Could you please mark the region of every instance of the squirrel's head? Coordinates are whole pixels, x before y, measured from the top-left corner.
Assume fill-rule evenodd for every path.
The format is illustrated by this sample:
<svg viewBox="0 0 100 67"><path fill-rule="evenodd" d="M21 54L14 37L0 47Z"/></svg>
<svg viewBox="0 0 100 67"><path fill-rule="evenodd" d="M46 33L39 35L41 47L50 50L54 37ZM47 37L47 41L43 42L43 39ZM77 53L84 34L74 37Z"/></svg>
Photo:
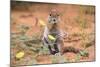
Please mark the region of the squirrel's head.
<svg viewBox="0 0 100 67"><path fill-rule="evenodd" d="M49 14L48 22L52 24L60 22L59 21L59 13L56 9L52 9Z"/></svg>

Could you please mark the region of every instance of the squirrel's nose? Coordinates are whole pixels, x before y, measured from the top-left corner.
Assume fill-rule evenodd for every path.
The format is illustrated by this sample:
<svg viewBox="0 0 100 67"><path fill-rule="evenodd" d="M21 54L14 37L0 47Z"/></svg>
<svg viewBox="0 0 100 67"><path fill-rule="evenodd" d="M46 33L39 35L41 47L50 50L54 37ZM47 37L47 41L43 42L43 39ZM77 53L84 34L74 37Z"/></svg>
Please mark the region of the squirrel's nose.
<svg viewBox="0 0 100 67"><path fill-rule="evenodd" d="M53 21L55 22L57 20L54 19Z"/></svg>

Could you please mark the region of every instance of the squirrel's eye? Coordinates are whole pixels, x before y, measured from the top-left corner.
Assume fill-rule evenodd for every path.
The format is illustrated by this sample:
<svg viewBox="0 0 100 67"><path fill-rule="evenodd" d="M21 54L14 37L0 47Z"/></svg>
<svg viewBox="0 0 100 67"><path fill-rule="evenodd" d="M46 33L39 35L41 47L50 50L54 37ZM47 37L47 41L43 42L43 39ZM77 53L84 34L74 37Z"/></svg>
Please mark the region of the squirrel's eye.
<svg viewBox="0 0 100 67"><path fill-rule="evenodd" d="M51 17L51 14L50 15Z"/></svg>
<svg viewBox="0 0 100 67"><path fill-rule="evenodd" d="M57 16L59 16L58 14Z"/></svg>

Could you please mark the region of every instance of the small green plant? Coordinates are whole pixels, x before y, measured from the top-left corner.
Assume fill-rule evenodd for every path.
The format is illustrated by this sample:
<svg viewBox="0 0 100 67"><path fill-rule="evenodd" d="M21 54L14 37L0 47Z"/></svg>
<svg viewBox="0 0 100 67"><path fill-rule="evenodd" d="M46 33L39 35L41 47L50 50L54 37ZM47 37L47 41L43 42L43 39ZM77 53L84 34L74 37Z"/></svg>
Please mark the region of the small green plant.
<svg viewBox="0 0 100 67"><path fill-rule="evenodd" d="M39 55L46 54L50 53L49 52L49 50L46 46L42 46L40 49Z"/></svg>
<svg viewBox="0 0 100 67"><path fill-rule="evenodd" d="M87 28L87 23L85 19L81 21L80 22L80 26L83 28Z"/></svg>
<svg viewBox="0 0 100 67"><path fill-rule="evenodd" d="M89 54L88 53L86 50L82 50L84 51L80 51L79 54L84 57L88 57Z"/></svg>
<svg viewBox="0 0 100 67"><path fill-rule="evenodd" d="M78 53L75 59L76 62L79 62L81 57L79 53Z"/></svg>
<svg viewBox="0 0 100 67"><path fill-rule="evenodd" d="M52 63L58 63L58 60L56 56L54 55L52 55L51 58Z"/></svg>
<svg viewBox="0 0 100 67"><path fill-rule="evenodd" d="M52 55L51 57L52 63L64 63L69 61L65 59L64 56L60 56Z"/></svg>
<svg viewBox="0 0 100 67"><path fill-rule="evenodd" d="M29 26L27 25L21 24L17 27L20 31L20 34L22 35L26 35L24 34L29 30Z"/></svg>
<svg viewBox="0 0 100 67"><path fill-rule="evenodd" d="M89 33L91 34L85 33L84 32L81 34L82 40L82 47L84 47L84 49L85 49L95 44L94 34Z"/></svg>
<svg viewBox="0 0 100 67"><path fill-rule="evenodd" d="M77 16L76 21L80 27L84 29L85 28L87 28L87 20L82 18L79 16Z"/></svg>

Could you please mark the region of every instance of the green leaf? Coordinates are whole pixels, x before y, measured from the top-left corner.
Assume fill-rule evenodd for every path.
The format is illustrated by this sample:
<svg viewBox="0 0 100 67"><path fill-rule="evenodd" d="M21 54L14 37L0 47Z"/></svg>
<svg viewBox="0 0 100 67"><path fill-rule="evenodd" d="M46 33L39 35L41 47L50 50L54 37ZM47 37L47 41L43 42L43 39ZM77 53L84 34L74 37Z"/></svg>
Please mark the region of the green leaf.
<svg viewBox="0 0 100 67"><path fill-rule="evenodd" d="M77 54L77 55L75 59L76 62L79 62L80 60L80 56L81 58L80 54Z"/></svg>
<svg viewBox="0 0 100 67"><path fill-rule="evenodd" d="M80 50L80 55L86 57L88 56L88 52L85 50L81 51Z"/></svg>

